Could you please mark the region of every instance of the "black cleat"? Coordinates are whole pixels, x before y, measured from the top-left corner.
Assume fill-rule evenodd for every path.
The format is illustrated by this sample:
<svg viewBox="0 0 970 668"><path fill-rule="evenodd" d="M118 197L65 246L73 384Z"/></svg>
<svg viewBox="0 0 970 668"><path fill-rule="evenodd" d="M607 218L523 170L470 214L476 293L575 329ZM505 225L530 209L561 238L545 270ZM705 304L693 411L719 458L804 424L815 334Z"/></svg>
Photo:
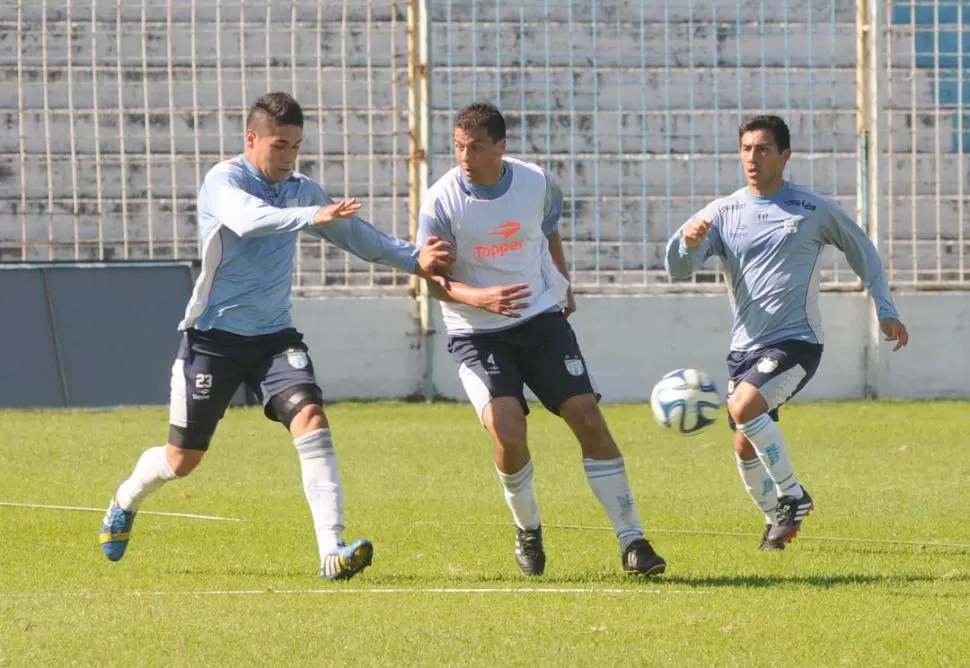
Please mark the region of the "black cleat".
<svg viewBox="0 0 970 668"><path fill-rule="evenodd" d="M642 538L635 540L627 546L622 557L623 568L628 574L649 576L663 574L666 569L666 561L656 553L648 541Z"/></svg>
<svg viewBox="0 0 970 668"><path fill-rule="evenodd" d="M814 508L814 501L807 491L803 489L803 495L800 499L789 496L781 496L778 500L778 504L775 511L776 515L775 522L765 534L765 539L774 543L788 544L796 536L800 529L802 522Z"/></svg>
<svg viewBox="0 0 970 668"><path fill-rule="evenodd" d="M522 573L528 576L537 576L543 574L546 562L546 557L543 547L541 526L535 529L517 529L515 548L515 559Z"/></svg>
<svg viewBox="0 0 970 668"><path fill-rule="evenodd" d="M774 526L771 524L766 524L761 543L758 549L761 551L779 551L785 549L785 543L778 541L770 540L768 536Z"/></svg>

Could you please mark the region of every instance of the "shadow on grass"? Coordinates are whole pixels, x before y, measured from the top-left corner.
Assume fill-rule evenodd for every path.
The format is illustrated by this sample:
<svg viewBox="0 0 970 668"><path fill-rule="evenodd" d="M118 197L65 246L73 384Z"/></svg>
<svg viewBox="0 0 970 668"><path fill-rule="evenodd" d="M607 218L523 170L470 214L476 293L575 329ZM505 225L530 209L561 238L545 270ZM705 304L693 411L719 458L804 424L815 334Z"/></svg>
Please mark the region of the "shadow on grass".
<svg viewBox="0 0 970 668"><path fill-rule="evenodd" d="M805 587L825 589L853 586L900 587L933 583L969 583L970 576L960 575L937 576L914 574L895 574L879 575L856 573L833 575L733 575L698 577L667 575L644 578L618 573L578 572L532 578L510 574L470 573L439 577L414 575L375 574L365 579L370 587L460 588L488 587L534 589L553 588L648 588L652 589L679 588L701 589L708 588L750 588ZM355 584L365 582L363 578L355 580Z"/></svg>

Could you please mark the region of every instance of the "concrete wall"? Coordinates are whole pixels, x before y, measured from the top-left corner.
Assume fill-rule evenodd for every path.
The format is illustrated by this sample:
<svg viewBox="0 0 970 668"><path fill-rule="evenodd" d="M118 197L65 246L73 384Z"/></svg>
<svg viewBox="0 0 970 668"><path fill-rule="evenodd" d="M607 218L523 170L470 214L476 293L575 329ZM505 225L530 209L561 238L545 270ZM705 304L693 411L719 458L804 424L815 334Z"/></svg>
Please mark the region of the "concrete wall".
<svg viewBox="0 0 970 668"><path fill-rule="evenodd" d="M802 400L863 399L867 383L872 380L880 396L905 398L970 397L970 359L964 345L970 335L970 293L896 294L897 303L913 339L908 347L894 354L886 343L880 346L879 371L867 379L865 356L869 302L863 295L828 293L821 297L827 347L817 376L801 395ZM724 364L731 320L726 296L667 295L663 296L611 297L581 296L573 322L590 369L606 401L645 401L655 380L671 369L689 366L708 370L723 391L726 384ZM293 307L297 324L305 332L326 396L331 400L350 398L397 398L420 394L425 351L414 317L413 301L402 298L364 299L328 298L297 300ZM434 386L442 397L464 399L454 364L445 349L444 335L432 335Z"/></svg>

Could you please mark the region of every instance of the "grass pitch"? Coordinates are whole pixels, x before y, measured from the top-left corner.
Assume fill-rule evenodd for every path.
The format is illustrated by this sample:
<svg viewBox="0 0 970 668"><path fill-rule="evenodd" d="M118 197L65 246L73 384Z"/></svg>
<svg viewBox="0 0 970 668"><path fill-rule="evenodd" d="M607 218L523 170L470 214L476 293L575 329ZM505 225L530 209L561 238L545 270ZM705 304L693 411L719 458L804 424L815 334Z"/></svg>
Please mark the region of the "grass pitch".
<svg viewBox="0 0 970 668"><path fill-rule="evenodd" d="M782 425L796 469L818 504L798 539L783 553L757 553L762 523L738 479L725 422L693 440L666 434L653 424L647 407L608 405L603 408L622 450L649 537L669 564L667 575L643 581L622 575L616 542L583 476L579 450L565 425L536 406L529 420L549 563L544 577L526 580L512 559L513 530L490 459L491 445L468 405L339 404L328 407L345 486L348 538L367 536L375 543L375 564L349 583L322 583L295 451L284 432L252 408L229 411L202 466L191 477L165 486L141 510L221 516L233 522L140 513L126 558L115 564L103 558L97 544L99 512L0 505L0 665L591 665L956 665L970 661L965 629L970 625L970 459L967 455L970 404L963 402L800 404L783 409ZM102 412L0 412L0 502L102 508L145 448L165 438L167 413L159 408Z"/></svg>

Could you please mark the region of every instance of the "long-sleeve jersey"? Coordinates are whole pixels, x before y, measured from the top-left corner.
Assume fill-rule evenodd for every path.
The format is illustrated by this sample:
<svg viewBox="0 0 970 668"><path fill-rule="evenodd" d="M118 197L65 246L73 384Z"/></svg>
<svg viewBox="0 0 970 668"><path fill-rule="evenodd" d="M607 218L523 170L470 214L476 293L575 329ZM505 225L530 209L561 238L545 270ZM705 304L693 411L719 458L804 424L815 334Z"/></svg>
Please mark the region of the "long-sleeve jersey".
<svg viewBox="0 0 970 668"><path fill-rule="evenodd" d="M842 208L827 198L785 182L779 192L769 197L758 197L745 188L711 203L693 217L713 222L706 239L694 248L688 250L682 236L683 226L668 240L665 263L668 273L674 278L687 278L713 254L722 260L734 314L731 349L741 351L756 350L783 340L795 340L823 344L819 294L820 256L825 245L833 245L845 254L846 259L874 300L879 318L898 318L882 263L875 248L866 235Z"/></svg>
<svg viewBox="0 0 970 668"><path fill-rule="evenodd" d="M274 333L293 326L290 313L292 278L298 233L303 231L321 238L367 261L380 263L410 273L416 271L418 250L414 245L383 232L356 216L317 226L312 223L317 209L333 202L316 181L294 171L287 180L278 183L269 181L240 154L215 166L207 173L198 198L198 227L201 269L179 329L217 329L248 336Z"/></svg>

